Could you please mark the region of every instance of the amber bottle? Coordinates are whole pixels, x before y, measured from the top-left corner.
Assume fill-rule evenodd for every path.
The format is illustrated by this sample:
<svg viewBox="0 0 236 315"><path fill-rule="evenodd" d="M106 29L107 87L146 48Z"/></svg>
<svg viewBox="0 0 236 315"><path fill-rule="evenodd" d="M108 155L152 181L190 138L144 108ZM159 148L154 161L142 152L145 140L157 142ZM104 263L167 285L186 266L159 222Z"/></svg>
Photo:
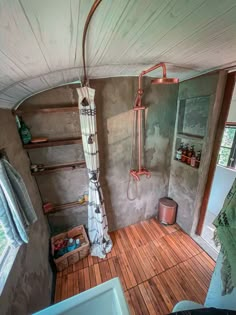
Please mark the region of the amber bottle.
<svg viewBox="0 0 236 315"><path fill-rule="evenodd" d="M177 150L176 155L176 160L179 160L180 161L182 157L183 147L183 143L181 142L180 146Z"/></svg>
<svg viewBox="0 0 236 315"><path fill-rule="evenodd" d="M196 155L194 150L194 146L192 146L193 150L192 148L192 153L190 165L193 167L196 167Z"/></svg>
<svg viewBox="0 0 236 315"><path fill-rule="evenodd" d="M196 168L199 168L201 159L201 151L199 151L197 152L196 161Z"/></svg>
<svg viewBox="0 0 236 315"><path fill-rule="evenodd" d="M181 161L184 163L186 163L187 159L188 149L188 145L187 143L184 147L183 152L182 150L182 154Z"/></svg>

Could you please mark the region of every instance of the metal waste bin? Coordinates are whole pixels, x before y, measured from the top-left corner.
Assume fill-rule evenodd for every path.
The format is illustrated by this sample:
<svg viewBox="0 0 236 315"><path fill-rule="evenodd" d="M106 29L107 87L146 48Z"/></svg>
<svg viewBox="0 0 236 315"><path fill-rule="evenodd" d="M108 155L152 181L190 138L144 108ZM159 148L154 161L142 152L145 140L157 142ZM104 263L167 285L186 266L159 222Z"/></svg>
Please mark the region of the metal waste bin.
<svg viewBox="0 0 236 315"><path fill-rule="evenodd" d="M173 199L166 197L159 199L158 212L158 218L160 223L168 225L174 224L176 221L177 208L177 204Z"/></svg>

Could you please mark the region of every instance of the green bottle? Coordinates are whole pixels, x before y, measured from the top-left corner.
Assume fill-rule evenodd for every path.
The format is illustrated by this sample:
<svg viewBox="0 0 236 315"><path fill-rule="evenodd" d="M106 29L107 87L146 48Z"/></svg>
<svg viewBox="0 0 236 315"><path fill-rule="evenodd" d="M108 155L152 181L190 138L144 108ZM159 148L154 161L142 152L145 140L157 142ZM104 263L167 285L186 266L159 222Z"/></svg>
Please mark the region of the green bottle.
<svg viewBox="0 0 236 315"><path fill-rule="evenodd" d="M21 117L20 120L20 126L19 131L23 144L27 144L31 141L32 137L29 129L26 125L22 119Z"/></svg>

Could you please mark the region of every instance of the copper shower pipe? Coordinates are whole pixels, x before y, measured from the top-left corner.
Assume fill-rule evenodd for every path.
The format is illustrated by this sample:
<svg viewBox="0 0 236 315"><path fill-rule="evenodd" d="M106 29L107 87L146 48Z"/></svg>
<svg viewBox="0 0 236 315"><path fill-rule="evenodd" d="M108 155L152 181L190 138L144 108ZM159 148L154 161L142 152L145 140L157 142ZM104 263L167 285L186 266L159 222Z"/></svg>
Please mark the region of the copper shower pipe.
<svg viewBox="0 0 236 315"><path fill-rule="evenodd" d="M163 78L166 78L166 65L163 63L159 63L155 65L148 69L141 72L139 76L139 90L142 90L142 77L146 74L155 70L161 67L162 67L163 74Z"/></svg>
<svg viewBox="0 0 236 315"><path fill-rule="evenodd" d="M164 63L158 63L150 68L141 72L138 79L138 88L137 97L135 101L135 105L133 109L134 111L135 118L136 120L136 115L138 115L137 119L138 127L138 170L130 170L130 175L137 181L139 181L141 175L146 175L147 178L150 178L151 174L148 170L143 167L142 166L143 145L142 144L142 118L141 111L145 110L145 108L142 104L142 97L144 90L143 92L142 85L142 79L144 75L157 69L161 67L163 72L163 75L161 79L157 79L162 83L163 83L168 80L166 76L166 67ZM174 80L176 79L170 79L171 83L177 83L178 79L176 82Z"/></svg>
<svg viewBox="0 0 236 315"><path fill-rule="evenodd" d="M84 85L88 84L87 80L88 82L86 67L85 49L85 47L86 37L89 24L94 13L97 8L101 2L103 0L95 0L90 10L86 20L83 32L82 45L82 57L83 63L84 81Z"/></svg>
<svg viewBox="0 0 236 315"><path fill-rule="evenodd" d="M141 98L143 94L142 83L142 79L144 75L157 69L161 67L162 67L163 74L163 78L166 78L166 67L165 63L159 63L141 72L138 79L138 94L136 100L136 106L141 106Z"/></svg>

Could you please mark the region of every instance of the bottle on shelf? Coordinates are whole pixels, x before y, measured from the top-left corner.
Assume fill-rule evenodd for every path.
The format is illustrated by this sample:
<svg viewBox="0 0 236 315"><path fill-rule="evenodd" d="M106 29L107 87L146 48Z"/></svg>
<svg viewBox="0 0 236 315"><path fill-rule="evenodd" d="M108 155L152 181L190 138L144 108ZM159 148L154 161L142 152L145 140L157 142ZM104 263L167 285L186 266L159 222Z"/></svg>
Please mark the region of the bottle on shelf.
<svg viewBox="0 0 236 315"><path fill-rule="evenodd" d="M23 144L27 144L30 143L30 142L32 138L29 128L27 126L24 122L22 118L20 116L19 123L17 120L17 124L20 124L20 126L19 130L20 136L22 140Z"/></svg>
<svg viewBox="0 0 236 315"><path fill-rule="evenodd" d="M189 149L188 146L190 145L186 144L184 147L182 154L181 160L184 164L185 163L187 162L187 158Z"/></svg>
<svg viewBox="0 0 236 315"><path fill-rule="evenodd" d="M196 168L199 168L201 159L201 151L199 151L197 152L196 161Z"/></svg>
<svg viewBox="0 0 236 315"><path fill-rule="evenodd" d="M184 148L181 160L182 162L187 163L189 150L189 145L188 142L185 146L185 148Z"/></svg>
<svg viewBox="0 0 236 315"><path fill-rule="evenodd" d="M194 150L194 146L192 146L192 154L190 164L192 167L196 167L196 155Z"/></svg>
<svg viewBox="0 0 236 315"><path fill-rule="evenodd" d="M176 154L176 160L179 160L180 161L182 157L183 146L183 142L181 142L180 147L177 149Z"/></svg>
<svg viewBox="0 0 236 315"><path fill-rule="evenodd" d="M191 165L191 158L193 154L194 148L194 146L192 145L190 150L188 152L187 157L187 161L186 161L188 165Z"/></svg>

